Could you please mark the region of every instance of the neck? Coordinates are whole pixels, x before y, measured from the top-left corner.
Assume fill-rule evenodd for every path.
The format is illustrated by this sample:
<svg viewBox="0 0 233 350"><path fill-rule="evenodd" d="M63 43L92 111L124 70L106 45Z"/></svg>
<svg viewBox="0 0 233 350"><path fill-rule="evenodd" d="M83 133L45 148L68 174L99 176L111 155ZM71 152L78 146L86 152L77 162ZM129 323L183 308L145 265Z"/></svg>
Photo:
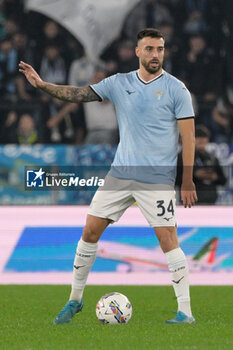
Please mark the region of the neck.
<svg viewBox="0 0 233 350"><path fill-rule="evenodd" d="M161 75L162 71L163 71L162 66L157 72L153 74L149 73L143 66L140 66L139 71L138 70L139 75L143 80L147 82L154 79L155 78L160 75Z"/></svg>

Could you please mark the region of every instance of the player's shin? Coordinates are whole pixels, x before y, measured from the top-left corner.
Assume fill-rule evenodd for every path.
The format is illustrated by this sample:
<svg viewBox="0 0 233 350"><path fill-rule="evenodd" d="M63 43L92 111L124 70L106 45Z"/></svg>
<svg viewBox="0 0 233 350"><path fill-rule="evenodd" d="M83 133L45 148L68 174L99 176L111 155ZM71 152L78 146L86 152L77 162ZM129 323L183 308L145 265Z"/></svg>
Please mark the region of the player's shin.
<svg viewBox="0 0 233 350"><path fill-rule="evenodd" d="M189 281L189 270L187 261L185 256L181 248L177 248L165 253L167 260L169 270L171 274L173 287L177 298L178 306L178 311L182 311L184 313L188 316L192 316L190 304Z"/></svg>
<svg viewBox="0 0 233 350"><path fill-rule="evenodd" d="M82 298L83 293L86 283L88 275L95 261L98 243L89 243L82 240L82 237L78 243L75 257L74 262L73 273L72 288L69 300L76 300L80 302Z"/></svg>

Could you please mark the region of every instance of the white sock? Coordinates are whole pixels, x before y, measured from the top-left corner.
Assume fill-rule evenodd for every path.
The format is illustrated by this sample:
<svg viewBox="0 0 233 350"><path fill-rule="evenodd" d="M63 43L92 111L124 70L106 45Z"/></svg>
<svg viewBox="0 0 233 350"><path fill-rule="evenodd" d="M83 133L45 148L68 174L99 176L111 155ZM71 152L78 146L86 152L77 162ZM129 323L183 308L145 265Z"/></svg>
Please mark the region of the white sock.
<svg viewBox="0 0 233 350"><path fill-rule="evenodd" d="M82 240L82 237L78 243L75 257L74 262L73 273L72 288L69 300L76 300L80 302L82 298L83 293L86 283L88 275L95 261L98 243L89 243Z"/></svg>
<svg viewBox="0 0 233 350"><path fill-rule="evenodd" d="M177 248L165 253L167 259L168 267L172 277L172 282L176 297L177 297L178 307L178 311L182 311L184 313L188 316L192 316L191 308L190 304L189 283L189 273L188 264L185 256L181 248Z"/></svg>

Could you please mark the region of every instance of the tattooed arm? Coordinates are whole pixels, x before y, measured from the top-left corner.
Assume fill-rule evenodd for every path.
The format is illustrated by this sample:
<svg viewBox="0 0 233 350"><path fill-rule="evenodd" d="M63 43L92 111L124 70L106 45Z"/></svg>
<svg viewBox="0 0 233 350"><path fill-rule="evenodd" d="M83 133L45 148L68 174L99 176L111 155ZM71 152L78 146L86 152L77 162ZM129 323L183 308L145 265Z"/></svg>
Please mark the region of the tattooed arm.
<svg viewBox="0 0 233 350"><path fill-rule="evenodd" d="M64 101L75 102L84 102L99 101L100 99L96 93L88 86L86 87L78 87L68 86L56 85L44 82L43 81L43 85L39 88L52 96Z"/></svg>
<svg viewBox="0 0 233 350"><path fill-rule="evenodd" d="M73 102L84 102L99 101L100 99L99 97L89 86L85 87L78 87L58 85L53 84L49 83L43 81L35 70L29 65L21 61L19 65L20 69L18 70L23 73L31 85L42 90L47 93L54 97L64 101Z"/></svg>

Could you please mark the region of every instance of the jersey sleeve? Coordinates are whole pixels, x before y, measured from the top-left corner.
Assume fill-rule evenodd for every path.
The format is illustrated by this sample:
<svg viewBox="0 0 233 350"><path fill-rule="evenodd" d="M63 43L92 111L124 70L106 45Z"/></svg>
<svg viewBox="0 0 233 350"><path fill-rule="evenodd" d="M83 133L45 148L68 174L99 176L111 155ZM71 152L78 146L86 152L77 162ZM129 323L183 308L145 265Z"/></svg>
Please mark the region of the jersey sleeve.
<svg viewBox="0 0 233 350"><path fill-rule="evenodd" d="M178 87L174 95L175 107L174 105L175 111L175 117L178 119L193 118L194 116L194 112L193 108L191 95L187 88L183 85Z"/></svg>
<svg viewBox="0 0 233 350"><path fill-rule="evenodd" d="M99 83L90 85L90 87L99 97L100 101L102 101L106 99L110 99L108 100L112 101L112 91L114 86L114 82L116 77L116 75L114 75L104 79L100 82Z"/></svg>

